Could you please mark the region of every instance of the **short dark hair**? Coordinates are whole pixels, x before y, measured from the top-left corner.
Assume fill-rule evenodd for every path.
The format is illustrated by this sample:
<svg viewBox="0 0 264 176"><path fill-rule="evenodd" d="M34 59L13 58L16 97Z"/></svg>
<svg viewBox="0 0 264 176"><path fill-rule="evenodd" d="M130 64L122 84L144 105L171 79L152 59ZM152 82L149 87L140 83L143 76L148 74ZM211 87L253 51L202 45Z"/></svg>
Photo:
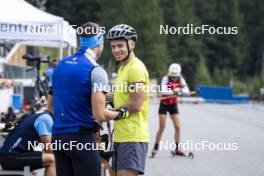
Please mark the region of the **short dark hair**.
<svg viewBox="0 0 264 176"><path fill-rule="evenodd" d="M79 38L80 37L90 37L95 35L99 33L100 31L101 26L93 22L88 22L84 24L80 27L80 30L82 31L78 31Z"/></svg>

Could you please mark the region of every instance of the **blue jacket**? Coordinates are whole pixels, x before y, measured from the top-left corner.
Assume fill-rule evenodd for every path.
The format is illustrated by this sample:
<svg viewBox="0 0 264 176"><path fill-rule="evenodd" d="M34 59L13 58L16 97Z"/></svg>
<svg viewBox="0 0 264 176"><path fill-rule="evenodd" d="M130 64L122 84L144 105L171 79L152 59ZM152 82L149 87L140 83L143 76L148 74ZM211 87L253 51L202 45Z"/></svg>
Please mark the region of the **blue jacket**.
<svg viewBox="0 0 264 176"><path fill-rule="evenodd" d="M80 49L79 51L70 56L63 59L57 66L54 71L52 80L53 84L53 92L54 114L54 123L52 133L57 134L78 133L81 127L84 127L92 129L94 126L93 121L95 120L92 114L91 93L92 95L91 75L92 69L99 65L95 61L95 57L91 50Z"/></svg>
<svg viewBox="0 0 264 176"><path fill-rule="evenodd" d="M19 122L18 126L15 127L8 135L1 149L0 150L0 155L4 156L5 155L9 155L33 151L33 147L31 145L35 144L33 143L39 141L40 137L35 127L34 128L34 124L38 117L39 117L46 113L46 114L50 115L48 111L45 111L41 113L32 113L31 115L27 116Z"/></svg>

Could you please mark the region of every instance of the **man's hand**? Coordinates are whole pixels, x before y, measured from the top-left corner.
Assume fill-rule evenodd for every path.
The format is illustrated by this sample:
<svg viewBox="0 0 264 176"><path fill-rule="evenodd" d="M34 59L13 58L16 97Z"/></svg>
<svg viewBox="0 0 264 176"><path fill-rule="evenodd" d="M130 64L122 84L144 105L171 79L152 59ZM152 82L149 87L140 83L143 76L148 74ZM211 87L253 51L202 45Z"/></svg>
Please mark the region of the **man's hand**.
<svg viewBox="0 0 264 176"><path fill-rule="evenodd" d="M114 120L118 120L127 118L129 114L128 109L126 106L122 106L117 109L115 110L119 112L119 113L114 119Z"/></svg>

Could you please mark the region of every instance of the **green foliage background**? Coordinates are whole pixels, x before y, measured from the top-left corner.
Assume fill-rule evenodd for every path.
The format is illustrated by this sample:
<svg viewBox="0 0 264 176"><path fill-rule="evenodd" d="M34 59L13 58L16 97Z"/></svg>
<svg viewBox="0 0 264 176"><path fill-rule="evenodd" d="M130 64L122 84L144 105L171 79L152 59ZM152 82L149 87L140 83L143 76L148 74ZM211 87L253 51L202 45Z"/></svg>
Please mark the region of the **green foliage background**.
<svg viewBox="0 0 264 176"><path fill-rule="evenodd" d="M262 73L262 60L264 49L264 21L263 17L264 11L263 0L223 0L219 1L213 0L124 0L70 0L56 1L48 0L46 4L46 11L63 17L72 24L80 26L82 24L89 21L93 21L103 26L108 30L114 25L121 23L129 24L137 30L139 38L137 43L136 54L146 65L152 78L160 78L167 73L167 69L170 63L177 62L181 64L183 68L183 74L192 88L198 85L209 85L230 86L231 81L236 93L244 92L255 94L259 94L259 88L263 85L261 77ZM185 26L192 23L194 26L209 25L216 27L223 26L238 26L238 34L234 35L212 35L208 34L202 35L170 35L160 34L160 25L177 26ZM115 62L109 48L109 43L106 41L105 49L100 62L109 73L115 70ZM29 0L27 1L35 5L35 0Z"/></svg>

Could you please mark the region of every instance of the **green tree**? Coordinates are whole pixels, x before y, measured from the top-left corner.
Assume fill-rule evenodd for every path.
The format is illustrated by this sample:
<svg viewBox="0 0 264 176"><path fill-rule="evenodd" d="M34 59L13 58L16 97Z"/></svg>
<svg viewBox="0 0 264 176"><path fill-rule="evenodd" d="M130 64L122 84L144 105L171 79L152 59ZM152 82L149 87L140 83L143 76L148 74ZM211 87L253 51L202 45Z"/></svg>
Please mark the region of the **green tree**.
<svg viewBox="0 0 264 176"><path fill-rule="evenodd" d="M245 77L248 75L254 76L255 75L260 75L262 70L262 53L264 49L264 22L263 17L264 11L263 0L250 0L252 1L244 0L240 0L240 11L242 12L245 23L243 30L243 31L247 36L248 50L248 54L244 61L243 60L243 65L240 69L240 73L241 77Z"/></svg>
<svg viewBox="0 0 264 176"><path fill-rule="evenodd" d="M183 73L190 84L190 87L193 87L194 78L193 73L196 72L196 65L199 59L199 56L202 55L202 42L200 36L196 35L186 34L167 34L167 46L169 53L171 63L176 62L181 64L183 68ZM184 27L189 24L198 25L200 24L200 20L195 16L194 11L195 6L192 0L160 0L160 3L164 10L165 25L167 25L170 27Z"/></svg>
<svg viewBox="0 0 264 176"><path fill-rule="evenodd" d="M228 0L219 1L207 0L202 1L196 1L196 14L201 20L203 24L209 25L215 27L238 27L238 34L232 35L207 34L203 36L204 49L203 52L209 66L210 71L212 74L216 67L220 69L232 69L236 73L246 57L247 53L246 54L247 49L245 33L243 31L243 17L239 9L239 0L230 1Z"/></svg>
<svg viewBox="0 0 264 176"><path fill-rule="evenodd" d="M71 1L73 0L56 1L53 1L49 0L51 1L47 1L46 5L47 9L46 11L63 17L65 20L69 21L70 24L79 26L89 21L94 21L95 23L98 19L96 18L96 14L100 9L100 4L93 0L77 0Z"/></svg>
<svg viewBox="0 0 264 176"><path fill-rule="evenodd" d="M198 61L196 72L194 76L195 84L196 86L201 85L211 85L212 81L211 75L210 74L207 68L208 68L206 63L204 57L200 57L199 62Z"/></svg>
<svg viewBox="0 0 264 176"><path fill-rule="evenodd" d="M159 6L157 0L141 0L140 3L136 1L124 0L123 1L113 0L111 2L107 0L97 0L101 5L101 11L97 15L101 24L108 30L113 26L117 24L127 24L133 26L137 31L138 35L138 39L135 50L136 54L146 65L151 77L161 77L166 71L166 67L168 63L168 56L166 46L166 41L159 33L159 25L164 23L163 22L162 10ZM110 54L110 50L108 48L108 52L104 52L103 56L105 60L104 59L104 63L109 62L109 58L113 58L114 57ZM106 47L109 48L109 46Z"/></svg>
<svg viewBox="0 0 264 176"><path fill-rule="evenodd" d="M232 70L231 72L228 68L220 70L218 67L216 67L213 74L212 80L212 84L216 85L221 86L229 87L230 86L230 82L232 78L233 80Z"/></svg>

